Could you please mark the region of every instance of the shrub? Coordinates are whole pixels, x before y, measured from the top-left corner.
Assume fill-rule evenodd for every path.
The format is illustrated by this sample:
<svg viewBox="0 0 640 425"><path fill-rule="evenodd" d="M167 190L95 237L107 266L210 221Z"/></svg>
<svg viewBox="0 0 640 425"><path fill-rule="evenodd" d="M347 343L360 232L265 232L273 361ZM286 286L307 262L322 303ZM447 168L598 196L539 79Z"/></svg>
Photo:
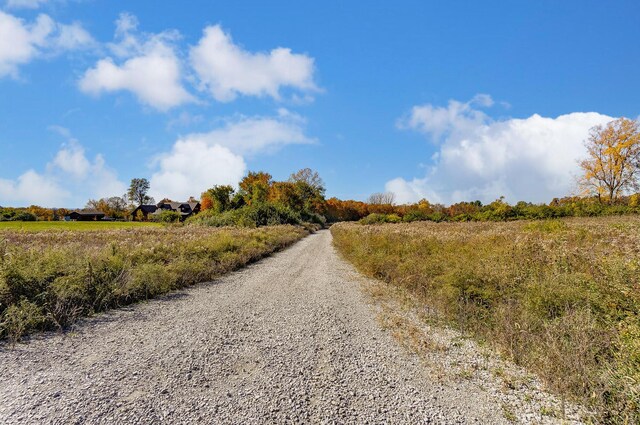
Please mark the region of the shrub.
<svg viewBox="0 0 640 425"><path fill-rule="evenodd" d="M255 227L286 224L300 224L302 220L299 214L288 207L269 203L256 203L234 210L230 210L220 214L207 211L189 219L187 223L192 223L218 227L225 226Z"/></svg>
<svg viewBox="0 0 640 425"><path fill-rule="evenodd" d="M163 223L175 223L181 221L181 214L176 211L168 210L164 210L158 214L153 215L152 221Z"/></svg>
<svg viewBox="0 0 640 425"><path fill-rule="evenodd" d="M388 214L372 213L358 222L365 225L373 224L394 223L398 223L402 221L402 220L398 215L394 214Z"/></svg>
<svg viewBox="0 0 640 425"><path fill-rule="evenodd" d="M2 316L3 320L0 324L0 336L4 336L8 337L10 341L15 342L19 341L23 336L29 333L42 328L45 322L45 318L41 310L36 304L24 299L17 304L15 304L6 309Z"/></svg>
<svg viewBox="0 0 640 425"><path fill-rule="evenodd" d="M427 212L416 209L415 210L411 210L406 213L403 217L403 221L405 222L424 221L429 220L429 215Z"/></svg>
<svg viewBox="0 0 640 425"><path fill-rule="evenodd" d="M34 214L24 211L22 211L17 213L9 220L14 221L29 221L27 222L35 221L38 219L37 218Z"/></svg>

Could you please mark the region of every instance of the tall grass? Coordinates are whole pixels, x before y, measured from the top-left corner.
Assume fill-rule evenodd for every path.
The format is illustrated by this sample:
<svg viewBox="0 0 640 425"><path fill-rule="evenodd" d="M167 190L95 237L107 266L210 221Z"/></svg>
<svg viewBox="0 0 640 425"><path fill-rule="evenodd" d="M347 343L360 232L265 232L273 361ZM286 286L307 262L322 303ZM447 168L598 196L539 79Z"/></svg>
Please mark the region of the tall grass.
<svg viewBox="0 0 640 425"><path fill-rule="evenodd" d="M437 311L441 318L468 333L491 343L509 358L537 373L557 394L584 402L598 412L597 422L634 424L640 421L640 218L625 217L501 223L420 223L371 226L344 223L332 226L335 246L364 273L409 290L419 300Z"/></svg>
<svg viewBox="0 0 640 425"><path fill-rule="evenodd" d="M88 231L105 230L124 229L148 227L161 227L160 223L121 221L30 221L0 221L0 233L7 231L40 232L43 231Z"/></svg>
<svg viewBox="0 0 640 425"><path fill-rule="evenodd" d="M91 231L65 231L29 233L14 231L0 231L0 338L15 341L32 332L50 329L62 329L70 325L79 317L154 297L172 290L212 279L291 244L308 233L304 228L295 226L276 226L253 229L217 228L194 226L160 228L151 227L119 230Z"/></svg>

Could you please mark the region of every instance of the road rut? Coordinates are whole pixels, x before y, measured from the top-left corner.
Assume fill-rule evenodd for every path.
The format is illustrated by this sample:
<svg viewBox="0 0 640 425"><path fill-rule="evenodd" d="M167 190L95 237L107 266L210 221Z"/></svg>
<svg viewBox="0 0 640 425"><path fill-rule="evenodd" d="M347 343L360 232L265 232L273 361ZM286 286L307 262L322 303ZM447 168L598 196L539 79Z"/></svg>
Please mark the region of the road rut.
<svg viewBox="0 0 640 425"><path fill-rule="evenodd" d="M329 231L320 231L278 254L210 283L201 284L166 297L110 312L82 321L72 332L39 336L12 349L0 347L0 423L212 423L505 423L500 407L481 391L470 393L459 387L430 380L418 358L401 347L377 322L375 310L359 287L363 278L334 252Z"/></svg>

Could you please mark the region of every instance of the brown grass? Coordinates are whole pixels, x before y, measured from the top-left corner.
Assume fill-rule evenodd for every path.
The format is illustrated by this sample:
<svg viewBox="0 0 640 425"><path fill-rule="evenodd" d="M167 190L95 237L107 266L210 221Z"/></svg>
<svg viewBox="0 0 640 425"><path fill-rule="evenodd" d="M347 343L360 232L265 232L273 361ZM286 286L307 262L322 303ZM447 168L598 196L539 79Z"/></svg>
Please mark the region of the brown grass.
<svg viewBox="0 0 640 425"><path fill-rule="evenodd" d="M639 423L640 416L640 220L636 216L555 221L494 223L421 223L366 226L355 224L339 224L332 227L335 243L339 250L364 273L403 288L439 315L438 319L445 320L464 332L490 343L511 359L536 373L559 395L580 401L599 412L598 421L612 423Z"/></svg>
<svg viewBox="0 0 640 425"><path fill-rule="evenodd" d="M79 317L153 297L183 287L212 279L283 248L307 235L309 231L297 226L273 226L250 229L242 228L216 228L196 226L152 227L97 231L50 231L36 232L0 231L0 340L7 338L15 342L27 334L41 330L66 328Z"/></svg>

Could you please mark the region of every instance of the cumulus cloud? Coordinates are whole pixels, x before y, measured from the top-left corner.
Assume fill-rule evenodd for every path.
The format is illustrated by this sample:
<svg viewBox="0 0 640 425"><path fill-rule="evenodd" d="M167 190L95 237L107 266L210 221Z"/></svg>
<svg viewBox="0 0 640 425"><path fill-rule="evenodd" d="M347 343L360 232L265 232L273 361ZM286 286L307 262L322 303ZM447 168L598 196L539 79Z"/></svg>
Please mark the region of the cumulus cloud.
<svg viewBox="0 0 640 425"><path fill-rule="evenodd" d="M127 185L118 180L116 172L108 167L102 155L96 155L91 161L86 155L85 148L72 138L68 143L62 146L52 161L48 163L43 172L38 172L32 169L27 171L15 179L0 179L0 205L26 206L33 204L50 207L78 207L84 205L89 198L98 198L124 194Z"/></svg>
<svg viewBox="0 0 640 425"><path fill-rule="evenodd" d="M28 23L21 19L7 13L0 11L0 78L6 76L17 77L19 66L26 64L39 57L56 54L66 51L79 49L88 47L94 44L93 38L80 24L74 23L69 25L58 23L45 14L39 15L34 22Z"/></svg>
<svg viewBox="0 0 640 425"><path fill-rule="evenodd" d="M272 152L290 144L311 144L315 141L307 137L302 126L304 120L297 115L285 110L281 110L278 117L271 118L263 117L244 117L227 122L224 126L206 133L196 133L188 135L185 139L203 141L210 145L217 145L229 148L232 152L242 155L250 155L262 152Z"/></svg>
<svg viewBox="0 0 640 425"><path fill-rule="evenodd" d="M62 206L61 204L68 201L71 196L69 192L60 186L57 182L53 181L46 176L33 170L28 170L15 180L5 179L0 179L0 205L28 206L33 204L49 206Z"/></svg>
<svg viewBox="0 0 640 425"><path fill-rule="evenodd" d="M218 145L209 145L204 140L184 139L178 139L169 153L161 155L157 160L159 171L152 175L151 180L152 195L158 199L166 197L177 200L185 200L190 196L197 196L208 188L216 184L223 184L236 185L245 173L246 165L242 157L231 152L228 148Z"/></svg>
<svg viewBox="0 0 640 425"><path fill-rule="evenodd" d="M246 172L247 168L244 156L267 152L274 152L284 146L292 144L306 144L315 142L305 135L303 127L304 121L301 117L281 109L277 117L243 117L230 120L222 126L207 133L195 133L179 138L169 152L159 155L154 162L158 169L151 178L152 195L157 198L167 197L182 201L190 196L197 196L206 189L217 184L229 184L235 186Z"/></svg>
<svg viewBox="0 0 640 425"><path fill-rule="evenodd" d="M586 152L583 143L591 127L608 122L614 118L594 112L576 112L552 118L535 114L527 118L496 120L480 109L494 104L489 96L483 95L468 102L450 101L446 107L427 105L415 106L409 115L400 120L399 127L419 131L436 143L438 149L425 176L407 180L399 177L386 183L386 190L394 192L399 203L410 202L423 198L448 204L453 202L478 199L484 202L489 202L501 196L512 202L523 200L538 202L548 202L553 198L570 194L573 188L574 177L579 173L577 160L585 156Z"/></svg>
<svg viewBox="0 0 640 425"><path fill-rule="evenodd" d="M302 91L313 91L317 89L313 79L314 69L314 59L306 55L293 53L290 49L279 47L267 52L252 53L235 44L229 34L224 32L219 25L206 27L203 36L197 45L192 47L190 51L190 62L201 82L202 87L210 92L216 100L223 102L233 101L238 95L270 96L276 99L280 99L280 89L285 86Z"/></svg>
<svg viewBox="0 0 640 425"><path fill-rule="evenodd" d="M157 34L144 34L137 31L138 21L133 15L122 14L116 23L115 42L108 45L113 55L122 60L117 61L110 57L99 60L93 68L87 70L79 82L79 86L82 91L94 95L98 95L104 92L130 91L143 103L159 110L163 111L193 100L193 98L182 85L182 75L181 64L175 50L174 43L180 36L175 32L169 31Z"/></svg>

